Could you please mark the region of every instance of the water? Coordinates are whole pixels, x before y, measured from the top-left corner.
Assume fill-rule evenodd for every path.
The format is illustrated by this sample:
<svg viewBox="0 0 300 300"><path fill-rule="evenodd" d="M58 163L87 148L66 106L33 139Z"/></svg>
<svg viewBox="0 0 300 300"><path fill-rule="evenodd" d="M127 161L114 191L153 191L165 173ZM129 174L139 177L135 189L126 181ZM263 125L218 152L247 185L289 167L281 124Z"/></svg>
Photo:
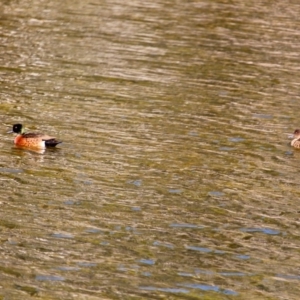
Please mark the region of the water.
<svg viewBox="0 0 300 300"><path fill-rule="evenodd" d="M144 299L299 299L298 179L300 152L289 148L287 135L298 126L298 50L297 45L300 7L297 2L239 1L151 1L115 1L102 2L68 1L32 1L28 3L9 1L1 4L0 39L1 111L2 119L0 181L1 188L1 265L0 298L6 299ZM13 148L11 135L5 134L14 123L22 123L32 131L43 131L64 141L62 145L43 153Z"/></svg>

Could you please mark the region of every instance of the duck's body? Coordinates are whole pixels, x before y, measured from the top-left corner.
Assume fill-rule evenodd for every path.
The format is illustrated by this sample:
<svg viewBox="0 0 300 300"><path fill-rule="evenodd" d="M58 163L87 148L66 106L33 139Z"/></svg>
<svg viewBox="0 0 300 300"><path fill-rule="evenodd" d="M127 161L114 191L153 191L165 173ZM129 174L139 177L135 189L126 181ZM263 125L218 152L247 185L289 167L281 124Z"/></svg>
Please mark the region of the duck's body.
<svg viewBox="0 0 300 300"><path fill-rule="evenodd" d="M14 144L21 147L25 147L39 149L44 149L47 147L54 147L58 144L62 142L55 139L57 138L55 138L44 134L38 133L25 133L22 124L14 124L11 132L17 133L17 135L14 140Z"/></svg>
<svg viewBox="0 0 300 300"><path fill-rule="evenodd" d="M297 128L294 132L293 136L293 140L291 142L291 146L295 148L300 149L300 130L298 129Z"/></svg>

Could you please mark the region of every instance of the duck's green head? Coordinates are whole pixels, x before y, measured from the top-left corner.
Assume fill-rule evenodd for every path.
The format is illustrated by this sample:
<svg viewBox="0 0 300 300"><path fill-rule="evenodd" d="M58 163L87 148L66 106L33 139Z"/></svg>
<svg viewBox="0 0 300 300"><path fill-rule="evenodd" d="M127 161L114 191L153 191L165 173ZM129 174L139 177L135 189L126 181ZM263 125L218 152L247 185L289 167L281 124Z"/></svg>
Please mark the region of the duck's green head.
<svg viewBox="0 0 300 300"><path fill-rule="evenodd" d="M19 134L22 134L24 132L23 125L21 124L14 124L12 128L12 132Z"/></svg>

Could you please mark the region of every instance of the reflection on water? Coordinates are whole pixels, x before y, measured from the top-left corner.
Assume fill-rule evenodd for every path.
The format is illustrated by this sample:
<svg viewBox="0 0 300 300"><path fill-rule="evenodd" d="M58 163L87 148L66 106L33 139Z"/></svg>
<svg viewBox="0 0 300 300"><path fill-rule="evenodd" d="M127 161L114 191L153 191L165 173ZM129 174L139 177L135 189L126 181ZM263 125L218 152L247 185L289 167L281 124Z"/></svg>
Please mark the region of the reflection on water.
<svg viewBox="0 0 300 300"><path fill-rule="evenodd" d="M2 126L0 180L2 191L0 198L2 253L0 298L18 299L32 296L55 299L179 298L236 299L299 299L300 291L297 284L299 255L298 226L298 167L300 152L290 148L286 134L299 127L297 116L298 106L298 28L299 6L294 2L194 1L184 2L156 1L149 3L136 0L124 1L115 0L107 2L63 1L4 2L1 6L1 40L0 57ZM13 147L12 138L5 133L13 123L23 123L33 130L41 130L60 137L64 142L59 148L39 153Z"/></svg>
<svg viewBox="0 0 300 300"><path fill-rule="evenodd" d="M18 151L20 153L24 152L22 151L26 152L34 154L34 153L39 154L44 154L46 150L47 149L38 149L23 147L18 146L14 146L15 149L19 149L15 151Z"/></svg>

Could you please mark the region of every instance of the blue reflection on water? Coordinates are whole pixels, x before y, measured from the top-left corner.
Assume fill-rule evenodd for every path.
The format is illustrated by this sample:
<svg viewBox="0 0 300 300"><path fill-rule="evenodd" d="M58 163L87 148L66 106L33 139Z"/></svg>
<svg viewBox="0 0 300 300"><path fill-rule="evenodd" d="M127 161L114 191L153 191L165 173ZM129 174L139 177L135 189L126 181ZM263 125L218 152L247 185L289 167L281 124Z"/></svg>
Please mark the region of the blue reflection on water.
<svg viewBox="0 0 300 300"><path fill-rule="evenodd" d="M236 255L236 258L243 259L245 260L250 259L250 256L248 255Z"/></svg>
<svg viewBox="0 0 300 300"><path fill-rule="evenodd" d="M219 254L223 254L226 252L219 250L213 250L208 248L195 246L186 246L185 248L189 250L200 251L200 252L209 253Z"/></svg>
<svg viewBox="0 0 300 300"><path fill-rule="evenodd" d="M200 229L204 228L204 226L194 225L196 224L182 223L173 223L169 225L171 226L169 227L178 228L191 228Z"/></svg>
<svg viewBox="0 0 300 300"><path fill-rule="evenodd" d="M56 233L52 234L52 237L64 239L72 239L75 237L71 234L59 233Z"/></svg>
<svg viewBox="0 0 300 300"><path fill-rule="evenodd" d="M223 146L225 147L220 147L219 150L222 151L231 151L236 149L232 147L227 147Z"/></svg>
<svg viewBox="0 0 300 300"><path fill-rule="evenodd" d="M155 264L155 260L149 259L140 259L139 262L143 264L150 265L154 265Z"/></svg>
<svg viewBox="0 0 300 300"><path fill-rule="evenodd" d="M183 191L180 189L169 189L168 191L170 192L168 193L179 194Z"/></svg>
<svg viewBox="0 0 300 300"><path fill-rule="evenodd" d="M155 246L160 246L172 249L174 249L174 245L170 244L171 243L167 243L156 241L154 241L153 244Z"/></svg>
<svg viewBox="0 0 300 300"><path fill-rule="evenodd" d="M280 231L268 228L241 228L240 230L244 232L258 232L270 235L276 235L280 234Z"/></svg>
<svg viewBox="0 0 300 300"><path fill-rule="evenodd" d="M213 291L222 293L228 295L238 295L238 293L232 290L224 289L222 289L217 286L207 285L201 284L197 284L193 283L191 284L187 283L189 284L180 284L180 286L181 286L193 289L199 289L205 291Z"/></svg>
<svg viewBox="0 0 300 300"><path fill-rule="evenodd" d="M278 277L286 279L300 280L300 275L291 275L281 274L277 274L276 277Z"/></svg>
<svg viewBox="0 0 300 300"><path fill-rule="evenodd" d="M172 293L187 293L190 292L186 289L180 288L160 288L148 286L140 286L139 289L144 290L152 291L156 291Z"/></svg>
<svg viewBox="0 0 300 300"><path fill-rule="evenodd" d="M225 195L224 194L223 192L216 191L212 191L208 193L210 196L220 197Z"/></svg>
<svg viewBox="0 0 300 300"><path fill-rule="evenodd" d="M225 276L246 276L246 274L241 272L221 272L218 274Z"/></svg>
<svg viewBox="0 0 300 300"><path fill-rule="evenodd" d="M65 279L65 278L61 276L47 275L37 275L35 278L36 280L41 281L64 281Z"/></svg>
<svg viewBox="0 0 300 300"><path fill-rule="evenodd" d="M79 262L78 265L82 267L94 267L98 265L96 263L86 262Z"/></svg>
<svg viewBox="0 0 300 300"><path fill-rule="evenodd" d="M233 137L228 139L230 140L228 141L235 142L239 142L244 141L244 138L238 137Z"/></svg>
<svg viewBox="0 0 300 300"><path fill-rule="evenodd" d="M62 266L55 268L62 271L77 271L81 269L78 267L63 266Z"/></svg>
<svg viewBox="0 0 300 300"><path fill-rule="evenodd" d="M127 181L127 183L135 185L136 187L140 187L142 184L142 180L138 179L139 180L133 180Z"/></svg>

